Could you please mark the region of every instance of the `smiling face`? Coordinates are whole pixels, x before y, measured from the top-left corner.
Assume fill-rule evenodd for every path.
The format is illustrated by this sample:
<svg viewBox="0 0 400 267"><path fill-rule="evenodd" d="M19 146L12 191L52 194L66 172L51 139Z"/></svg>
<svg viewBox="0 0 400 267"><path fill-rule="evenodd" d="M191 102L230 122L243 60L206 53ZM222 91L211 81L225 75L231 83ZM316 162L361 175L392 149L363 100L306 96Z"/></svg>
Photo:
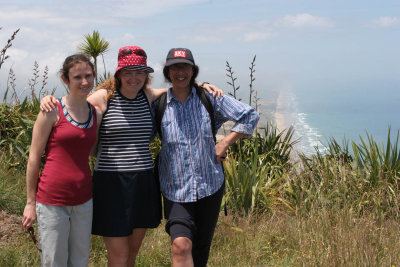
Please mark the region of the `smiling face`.
<svg viewBox="0 0 400 267"><path fill-rule="evenodd" d="M148 78L148 73L144 71L140 70L126 70L122 69L117 75L121 82L121 86L120 91L124 96L129 97L132 95L136 95L144 86L147 76Z"/></svg>
<svg viewBox="0 0 400 267"><path fill-rule="evenodd" d="M174 88L190 88L190 82L193 75L193 66L189 64L181 63L177 63L179 64L174 64L170 66L169 67L169 77L171 81Z"/></svg>
<svg viewBox="0 0 400 267"><path fill-rule="evenodd" d="M80 96L84 96L86 97L93 88L94 84L94 72L91 66L86 62L77 62L69 69L68 73L68 77L62 76L63 81L69 88L71 94L76 94Z"/></svg>

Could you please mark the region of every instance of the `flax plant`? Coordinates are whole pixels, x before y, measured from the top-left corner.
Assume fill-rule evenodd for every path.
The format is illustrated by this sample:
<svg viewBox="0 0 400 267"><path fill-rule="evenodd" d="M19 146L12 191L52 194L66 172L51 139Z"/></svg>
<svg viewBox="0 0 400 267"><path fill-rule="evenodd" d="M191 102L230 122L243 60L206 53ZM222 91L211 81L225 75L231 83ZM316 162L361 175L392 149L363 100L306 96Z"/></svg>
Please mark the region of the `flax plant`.
<svg viewBox="0 0 400 267"><path fill-rule="evenodd" d="M372 136L367 133L367 141L360 137L361 144L352 143L356 165L359 169L366 168L370 171L370 175L371 183L375 185L381 180L385 180L389 182L392 182L399 179L400 171L400 153L398 144L399 138L399 131L397 132L397 136L393 144L391 141L391 129L389 126L387 140L386 144L379 144L374 140Z"/></svg>
<svg viewBox="0 0 400 267"><path fill-rule="evenodd" d="M6 45L0 50L0 70L2 66L3 62L9 58L9 56L7 54L7 50L12 46L12 42L15 38L20 29L17 29L8 40ZM2 28L3 27L0 27L0 31Z"/></svg>
<svg viewBox="0 0 400 267"><path fill-rule="evenodd" d="M294 131L292 127L285 131L278 133L276 127L269 125L263 129L263 134L259 133L233 145L228 152L228 159L224 162L224 166L226 182L226 193L224 197L224 201L230 209L241 214L258 213L270 210L274 206L280 203L287 205L287 202L281 196L279 192L284 184L283 179L283 174L291 168L290 155L294 145L297 141L292 139Z"/></svg>
<svg viewBox="0 0 400 267"><path fill-rule="evenodd" d="M10 72L9 80L11 87L8 87L3 97L3 101L0 105L0 153L5 153L5 163L10 167L24 167L27 159L30 147L33 126L37 115L40 110L40 101L36 93L38 87L40 82L38 79L40 76L39 64L35 61L33 72L33 78L29 80L29 85L31 92L31 99L27 96L21 100L21 95L16 94L15 77L14 72ZM43 76L42 85L39 94L54 94L55 88L51 93L45 88L48 78L47 74L48 70L46 66ZM10 88L14 91L8 101L7 96Z"/></svg>
<svg viewBox="0 0 400 267"><path fill-rule="evenodd" d="M227 73L226 76L230 78L230 81L226 82L233 88L233 93L227 93L236 99L240 101L241 99L237 97L237 92L240 88L240 85L236 85L235 83L237 79L238 78L234 77L234 72L228 61L226 61L226 65L227 69L226 68Z"/></svg>
<svg viewBox="0 0 400 267"><path fill-rule="evenodd" d="M287 200L300 212L306 213L316 208L323 208L337 210L347 207L355 212L358 217L367 214L375 218L384 217L399 218L400 214L399 178L398 159L399 152L398 145L398 136L392 145L389 128L387 144L379 146L367 132L368 143L361 138L361 144L352 143L353 152L349 151L348 142L344 141L342 146L334 139L330 139L327 154L323 154L318 151L310 157L300 156L302 164L296 167L297 171L292 170L292 175L287 177L287 186L285 190Z"/></svg>

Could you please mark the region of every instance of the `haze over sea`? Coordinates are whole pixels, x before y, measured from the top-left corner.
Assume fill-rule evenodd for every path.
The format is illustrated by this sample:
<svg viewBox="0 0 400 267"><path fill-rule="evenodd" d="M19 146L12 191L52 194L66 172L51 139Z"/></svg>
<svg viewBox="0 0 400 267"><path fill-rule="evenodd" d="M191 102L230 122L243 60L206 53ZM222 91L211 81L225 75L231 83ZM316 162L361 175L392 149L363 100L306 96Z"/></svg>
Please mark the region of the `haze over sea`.
<svg viewBox="0 0 400 267"><path fill-rule="evenodd" d="M300 139L299 149L307 154L315 153L314 147L318 146L321 152L325 150L324 146L330 137L335 138L341 144L343 139L360 143L360 135L365 141L367 138L366 130L377 142L382 143L387 142L388 128L391 127L391 140L394 141L400 128L400 88L399 84L376 84L374 85L357 86L351 85L341 91L341 93L331 93L335 90L324 90L324 88L311 88L307 93L290 90L285 90L281 91L277 99L277 103L275 116L276 122L279 128L286 128L292 124L295 128L295 136Z"/></svg>

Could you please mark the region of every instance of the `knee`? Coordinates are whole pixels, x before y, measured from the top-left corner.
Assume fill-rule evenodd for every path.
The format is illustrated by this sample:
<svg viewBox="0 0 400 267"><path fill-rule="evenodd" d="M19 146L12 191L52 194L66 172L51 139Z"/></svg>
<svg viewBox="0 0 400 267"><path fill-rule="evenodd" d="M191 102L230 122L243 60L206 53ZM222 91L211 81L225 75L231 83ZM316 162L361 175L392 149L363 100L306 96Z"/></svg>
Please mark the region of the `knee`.
<svg viewBox="0 0 400 267"><path fill-rule="evenodd" d="M191 255L192 249L192 242L189 238L183 237L179 237L175 239L174 240L172 244L172 251L173 255L180 257L185 257L189 255Z"/></svg>
<svg viewBox="0 0 400 267"><path fill-rule="evenodd" d="M108 259L110 263L117 264L125 264L127 263L130 256L130 254L128 250L110 249L112 250L108 250Z"/></svg>

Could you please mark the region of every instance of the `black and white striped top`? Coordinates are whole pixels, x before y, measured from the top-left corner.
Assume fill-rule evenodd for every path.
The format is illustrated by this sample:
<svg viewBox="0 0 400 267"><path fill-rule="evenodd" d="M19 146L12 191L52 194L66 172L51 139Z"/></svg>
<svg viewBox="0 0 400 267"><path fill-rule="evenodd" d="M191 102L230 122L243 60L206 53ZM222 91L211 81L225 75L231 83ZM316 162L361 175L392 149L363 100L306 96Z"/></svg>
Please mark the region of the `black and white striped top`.
<svg viewBox="0 0 400 267"><path fill-rule="evenodd" d="M108 102L108 106L107 110L103 116L102 122L99 131L99 145L95 170L104 171L136 171L147 170L153 168L153 162L149 148L149 144L153 128L151 113L147 98L141 89L135 99L128 99L116 91L114 95Z"/></svg>

